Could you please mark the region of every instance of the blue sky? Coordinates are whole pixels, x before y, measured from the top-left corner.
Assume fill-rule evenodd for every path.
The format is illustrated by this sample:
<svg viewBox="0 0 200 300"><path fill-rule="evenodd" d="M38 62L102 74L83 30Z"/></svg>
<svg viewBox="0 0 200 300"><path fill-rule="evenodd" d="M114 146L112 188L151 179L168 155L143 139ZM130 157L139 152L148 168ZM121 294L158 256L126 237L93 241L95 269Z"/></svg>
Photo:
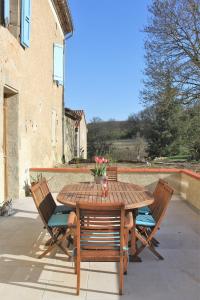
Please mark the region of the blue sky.
<svg viewBox="0 0 200 300"><path fill-rule="evenodd" d="M147 21L147 6L152 1L146 0L68 0L70 6L74 27L74 33L72 37L67 40L65 64L65 106L75 109L84 109L88 123L92 118L97 116L105 120L113 119L120 120L125 120L131 113L135 113L139 111L143 108L139 100L139 92L142 87L142 83L144 64L144 34L142 30Z"/></svg>

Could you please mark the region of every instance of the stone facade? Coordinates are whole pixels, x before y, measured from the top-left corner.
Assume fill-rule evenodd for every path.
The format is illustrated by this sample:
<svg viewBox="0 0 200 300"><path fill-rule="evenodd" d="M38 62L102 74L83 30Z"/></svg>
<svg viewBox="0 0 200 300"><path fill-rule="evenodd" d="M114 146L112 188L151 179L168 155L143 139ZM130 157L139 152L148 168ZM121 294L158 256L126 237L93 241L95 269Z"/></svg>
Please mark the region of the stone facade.
<svg viewBox="0 0 200 300"><path fill-rule="evenodd" d="M65 161L68 162L74 158L75 156L75 122L76 122L75 118L74 118L68 114L68 116L65 112L64 130L64 147Z"/></svg>
<svg viewBox="0 0 200 300"><path fill-rule="evenodd" d="M67 162L74 158L80 158L87 159L87 126L84 111L80 110L72 110L68 108L65 108L64 136L65 136L64 142L64 146L65 160Z"/></svg>
<svg viewBox="0 0 200 300"><path fill-rule="evenodd" d="M80 121L77 127L78 139L79 148L77 153L77 157L84 158L82 159L87 159L87 126L85 116L82 112Z"/></svg>
<svg viewBox="0 0 200 300"><path fill-rule="evenodd" d="M62 138L63 126L62 122L63 114L63 87L53 80L53 48L54 42L63 46L64 34L70 33L72 29L70 15L67 17L70 21L68 33L62 23L64 18L56 8L58 4L58 0L45 0L41 1L31 1L30 47L26 48L20 45L19 30L15 30L11 25L6 28L1 23L0 28L0 130L0 205L6 200L10 198L15 198L24 195L24 185L29 176L29 167L52 167L56 162L60 162L63 154L63 136ZM15 14L16 21L20 16L16 15L16 8L20 13L20 5L21 1L11 1L11 15ZM12 3L16 3L13 7Z"/></svg>

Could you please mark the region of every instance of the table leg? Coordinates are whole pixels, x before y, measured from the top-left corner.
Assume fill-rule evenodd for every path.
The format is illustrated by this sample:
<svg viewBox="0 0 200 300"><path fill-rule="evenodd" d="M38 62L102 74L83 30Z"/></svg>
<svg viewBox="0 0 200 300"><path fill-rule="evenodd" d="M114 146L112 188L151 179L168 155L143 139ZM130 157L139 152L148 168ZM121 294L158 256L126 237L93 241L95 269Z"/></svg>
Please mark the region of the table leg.
<svg viewBox="0 0 200 300"><path fill-rule="evenodd" d="M137 255L136 254L136 243L135 226L135 219L137 214L137 210L133 210L133 226L131 230L131 245L129 259L130 262L140 262L142 261L140 257Z"/></svg>

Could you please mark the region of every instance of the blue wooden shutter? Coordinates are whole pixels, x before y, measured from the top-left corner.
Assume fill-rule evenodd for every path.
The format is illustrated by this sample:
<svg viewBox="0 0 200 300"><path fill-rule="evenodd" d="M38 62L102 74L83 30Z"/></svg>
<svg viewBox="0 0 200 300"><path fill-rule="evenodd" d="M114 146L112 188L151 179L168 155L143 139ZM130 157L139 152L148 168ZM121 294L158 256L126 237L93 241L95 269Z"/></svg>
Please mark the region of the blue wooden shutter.
<svg viewBox="0 0 200 300"><path fill-rule="evenodd" d="M31 0L21 0L21 44L25 47L30 47L30 14Z"/></svg>
<svg viewBox="0 0 200 300"><path fill-rule="evenodd" d="M7 27L10 22L10 0L4 0L3 5L4 10L3 8L4 23L6 27Z"/></svg>
<svg viewBox="0 0 200 300"><path fill-rule="evenodd" d="M53 79L59 83L61 85L63 85L63 46L58 44L54 44L54 68Z"/></svg>

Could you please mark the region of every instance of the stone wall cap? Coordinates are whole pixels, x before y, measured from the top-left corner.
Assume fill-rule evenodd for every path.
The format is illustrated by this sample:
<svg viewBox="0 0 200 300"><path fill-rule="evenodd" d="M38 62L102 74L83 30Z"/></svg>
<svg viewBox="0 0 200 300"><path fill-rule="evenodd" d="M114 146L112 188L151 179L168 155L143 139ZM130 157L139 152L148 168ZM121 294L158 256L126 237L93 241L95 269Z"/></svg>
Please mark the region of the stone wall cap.
<svg viewBox="0 0 200 300"><path fill-rule="evenodd" d="M186 169L166 168L133 168L117 167L118 173L174 173L185 174L194 178L200 180L200 174L190 170ZM30 168L29 170L33 172L57 172L76 173L90 173L91 169L91 167L79 167L75 168L70 167L67 167L63 168Z"/></svg>

